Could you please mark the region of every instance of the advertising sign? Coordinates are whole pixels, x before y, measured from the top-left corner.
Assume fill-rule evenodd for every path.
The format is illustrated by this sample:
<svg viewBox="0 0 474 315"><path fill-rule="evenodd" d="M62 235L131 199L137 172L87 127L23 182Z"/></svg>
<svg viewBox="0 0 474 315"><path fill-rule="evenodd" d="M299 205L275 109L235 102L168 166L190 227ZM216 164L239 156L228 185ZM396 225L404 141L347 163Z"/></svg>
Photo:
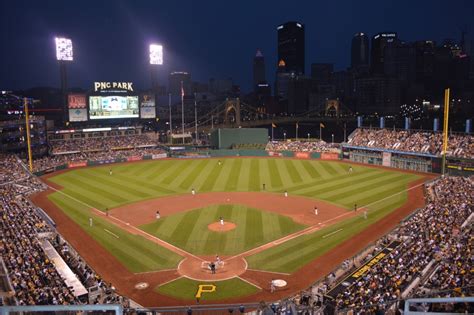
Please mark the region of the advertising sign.
<svg viewBox="0 0 474 315"><path fill-rule="evenodd" d="M338 160L339 158L339 154L334 152L322 152L321 155L321 159L330 160Z"/></svg>
<svg viewBox="0 0 474 315"><path fill-rule="evenodd" d="M308 152L296 152L295 155L296 158L305 159L309 159L310 157L310 153Z"/></svg>

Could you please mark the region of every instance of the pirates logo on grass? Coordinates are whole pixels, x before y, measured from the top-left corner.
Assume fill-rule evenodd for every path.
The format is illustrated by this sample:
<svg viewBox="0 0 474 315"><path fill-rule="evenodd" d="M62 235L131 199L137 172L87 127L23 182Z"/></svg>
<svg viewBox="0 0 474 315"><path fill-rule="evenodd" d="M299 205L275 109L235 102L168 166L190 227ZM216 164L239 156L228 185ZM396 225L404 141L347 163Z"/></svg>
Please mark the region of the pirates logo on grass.
<svg viewBox="0 0 474 315"><path fill-rule="evenodd" d="M197 292L195 296L196 300L199 301L202 295L202 293L211 293L216 291L216 286L212 284L200 284L199 283Z"/></svg>

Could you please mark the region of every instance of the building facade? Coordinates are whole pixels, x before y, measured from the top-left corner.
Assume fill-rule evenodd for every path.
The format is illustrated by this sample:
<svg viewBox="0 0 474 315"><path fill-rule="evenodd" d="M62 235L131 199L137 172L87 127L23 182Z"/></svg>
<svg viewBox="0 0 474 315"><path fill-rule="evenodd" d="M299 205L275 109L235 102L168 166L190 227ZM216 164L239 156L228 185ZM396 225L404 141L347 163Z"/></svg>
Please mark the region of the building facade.
<svg viewBox="0 0 474 315"><path fill-rule="evenodd" d="M266 83L265 68L265 62L264 57L261 51L257 50L256 54L253 60L253 86L255 91L256 91L259 84Z"/></svg>
<svg viewBox="0 0 474 315"><path fill-rule="evenodd" d="M286 66L286 71L293 72L298 75L305 73L305 27L303 23L293 22L287 22L278 26L277 31L278 62L283 60Z"/></svg>
<svg viewBox="0 0 474 315"><path fill-rule="evenodd" d="M356 69L362 67L367 67L369 64L369 42L367 34L360 32L354 35L352 39L351 46L351 68Z"/></svg>

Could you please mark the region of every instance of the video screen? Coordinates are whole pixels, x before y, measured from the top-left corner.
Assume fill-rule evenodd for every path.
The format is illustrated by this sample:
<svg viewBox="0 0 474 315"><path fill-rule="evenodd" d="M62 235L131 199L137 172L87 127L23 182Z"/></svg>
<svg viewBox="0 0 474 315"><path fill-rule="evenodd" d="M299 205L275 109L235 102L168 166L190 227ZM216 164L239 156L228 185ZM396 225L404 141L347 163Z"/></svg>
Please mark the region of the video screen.
<svg viewBox="0 0 474 315"><path fill-rule="evenodd" d="M91 120L98 119L108 119L131 118L139 118L139 105L138 96L90 96L89 101L89 115Z"/></svg>

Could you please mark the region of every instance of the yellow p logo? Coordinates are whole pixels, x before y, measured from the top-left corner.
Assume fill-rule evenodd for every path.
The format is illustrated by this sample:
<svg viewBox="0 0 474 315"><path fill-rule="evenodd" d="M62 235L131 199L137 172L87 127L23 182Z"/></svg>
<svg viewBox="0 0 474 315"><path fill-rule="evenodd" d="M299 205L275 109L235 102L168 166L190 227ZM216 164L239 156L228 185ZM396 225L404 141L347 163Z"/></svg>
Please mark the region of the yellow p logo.
<svg viewBox="0 0 474 315"><path fill-rule="evenodd" d="M216 286L211 284L200 284L199 286L198 284L198 289L195 297L198 299L201 298L202 293L211 293L216 291Z"/></svg>

